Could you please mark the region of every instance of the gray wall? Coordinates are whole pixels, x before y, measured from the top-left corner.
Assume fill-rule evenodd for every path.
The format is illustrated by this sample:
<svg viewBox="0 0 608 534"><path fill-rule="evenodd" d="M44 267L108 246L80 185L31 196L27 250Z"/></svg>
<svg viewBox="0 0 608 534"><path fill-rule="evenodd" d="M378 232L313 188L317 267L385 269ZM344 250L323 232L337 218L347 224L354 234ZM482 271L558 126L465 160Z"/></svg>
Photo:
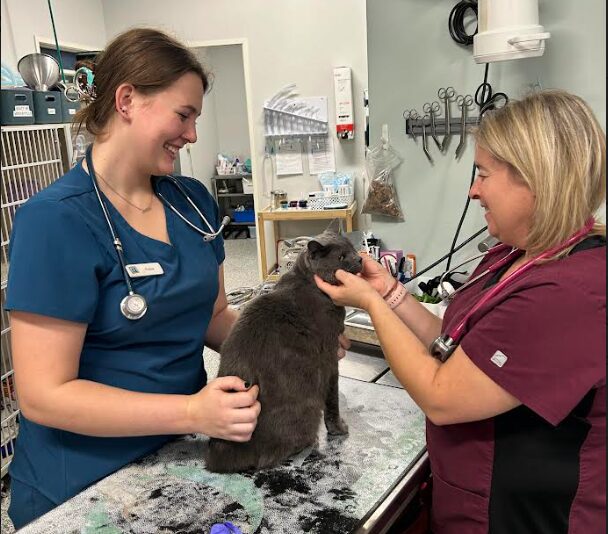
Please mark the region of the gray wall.
<svg viewBox="0 0 608 534"><path fill-rule="evenodd" d="M448 155L441 155L429 139L429 147L436 164L430 167L421 149L421 140L416 144L404 135L403 111L412 107L421 111L425 102L437 100L437 89L452 85L458 93L473 93L483 80L484 65L476 65L472 55L472 47L463 47L452 40L448 31L448 15L457 0L373 0L367 2L368 60L370 110L370 134L373 143L380 139L382 124L388 124L391 143L405 160L394 175L406 221L400 224L373 218L373 229L389 248L402 248L417 255L419 268L429 264L448 251L465 202L472 170L474 147L470 141L460 161L455 161L453 153L459 139L452 139ZM503 91L512 97L520 97L538 82L544 88L562 88L580 95L590 103L605 130L606 70L606 6L604 0L539 0L540 22L551 34L543 57L493 63L489 67L489 81L495 91ZM461 233L461 241L485 225L478 203L472 202ZM461 257L475 251L472 245L462 250Z"/></svg>
<svg viewBox="0 0 608 534"><path fill-rule="evenodd" d="M241 162L250 157L250 145L247 116L247 107L245 87L244 70L241 45L227 45L223 46L210 47L208 51L208 64L214 76L214 83L212 92L215 93L215 111L217 119L217 132L220 152L239 157Z"/></svg>
<svg viewBox="0 0 608 534"><path fill-rule="evenodd" d="M200 141L190 146L191 161L186 149L180 152L181 172L194 177L203 182L210 191L212 191L211 177L216 173L215 167L218 153L237 156L244 162L250 155L249 129L247 118L247 108L242 51L242 45L221 45L195 48L195 52L212 77L212 89L204 98L202 114L197 121L197 136Z"/></svg>
<svg viewBox="0 0 608 534"><path fill-rule="evenodd" d="M47 2L43 0L1 0L1 28L2 60L13 70L17 72L16 66L19 59L26 54L36 52L34 36L49 39L53 42L53 31ZM89 0L85 2L78 0L55 0L52 4L57 36L60 43L78 45L85 49L98 50L104 46L106 39L103 8L101 0Z"/></svg>

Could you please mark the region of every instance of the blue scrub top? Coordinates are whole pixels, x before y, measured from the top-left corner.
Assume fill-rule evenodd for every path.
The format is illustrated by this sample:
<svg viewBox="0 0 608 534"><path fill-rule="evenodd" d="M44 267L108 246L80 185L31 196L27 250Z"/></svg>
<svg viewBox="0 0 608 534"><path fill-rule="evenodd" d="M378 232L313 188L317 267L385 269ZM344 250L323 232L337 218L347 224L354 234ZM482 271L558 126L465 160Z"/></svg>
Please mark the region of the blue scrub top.
<svg viewBox="0 0 608 534"><path fill-rule="evenodd" d="M171 245L145 236L133 229L107 199L103 196L116 232L122 241L126 263L159 262L165 274L132 279L134 291L143 295L149 304L147 314L136 321L125 319L118 306L128 292L108 228L88 174L79 165L17 209L9 250L10 266L5 309L33 313L88 324L80 361L79 378L138 392L174 394L193 394L207 384L202 355L205 337L218 291L218 270L225 257L222 237L207 242L165 206L165 212ZM157 449L169 440L171 436L112 438L86 436L50 428L31 422L21 415L15 455L10 468L12 477L36 489L58 505L89 485L136 459ZM217 204L201 182L185 177L176 177L215 229L220 225ZM191 223L209 231L173 184L164 179L156 187Z"/></svg>

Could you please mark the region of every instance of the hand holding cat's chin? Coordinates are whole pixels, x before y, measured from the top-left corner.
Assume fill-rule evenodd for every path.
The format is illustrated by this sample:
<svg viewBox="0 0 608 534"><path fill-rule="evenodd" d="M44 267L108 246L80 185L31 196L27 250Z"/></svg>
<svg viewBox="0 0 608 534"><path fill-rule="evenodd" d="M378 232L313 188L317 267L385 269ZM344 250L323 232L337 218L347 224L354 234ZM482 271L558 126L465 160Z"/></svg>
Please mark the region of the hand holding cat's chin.
<svg viewBox="0 0 608 534"><path fill-rule="evenodd" d="M335 274L338 285L333 285L326 282L316 275L314 277L316 283L320 290L327 294L337 306L348 306L367 310L374 299L381 298L375 289L366 281L361 277L339 269Z"/></svg>

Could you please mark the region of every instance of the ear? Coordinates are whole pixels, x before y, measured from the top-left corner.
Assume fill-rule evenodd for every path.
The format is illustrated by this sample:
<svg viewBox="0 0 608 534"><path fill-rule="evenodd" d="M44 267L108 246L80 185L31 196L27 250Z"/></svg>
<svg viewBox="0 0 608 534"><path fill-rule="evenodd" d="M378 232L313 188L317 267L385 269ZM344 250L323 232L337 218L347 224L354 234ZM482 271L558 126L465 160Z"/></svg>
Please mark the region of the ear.
<svg viewBox="0 0 608 534"><path fill-rule="evenodd" d="M135 88L132 84L124 83L119 86L116 90L115 95L115 106L118 113L127 118L132 107L133 101L134 92Z"/></svg>
<svg viewBox="0 0 608 534"><path fill-rule="evenodd" d="M314 258L322 255L325 251L325 247L319 242L315 240L310 240L307 244L308 251L312 258Z"/></svg>
<svg viewBox="0 0 608 534"><path fill-rule="evenodd" d="M340 236L343 232L342 223L342 219L337 219L337 218L332 220L325 230L325 232L329 232L334 233Z"/></svg>

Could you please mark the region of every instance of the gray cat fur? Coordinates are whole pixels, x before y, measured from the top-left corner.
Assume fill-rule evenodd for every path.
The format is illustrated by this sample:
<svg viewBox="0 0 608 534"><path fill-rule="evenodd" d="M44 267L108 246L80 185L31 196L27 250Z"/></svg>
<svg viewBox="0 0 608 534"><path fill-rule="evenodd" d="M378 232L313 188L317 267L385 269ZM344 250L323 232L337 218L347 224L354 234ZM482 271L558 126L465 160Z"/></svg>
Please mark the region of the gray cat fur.
<svg viewBox="0 0 608 534"><path fill-rule="evenodd" d="M234 375L260 387L261 411L256 428L250 441L243 443L214 439L210 440L206 460L208 469L215 472L235 472L268 468L281 464L290 456L315 443L322 415L329 435L346 434L349 430L339 415L338 384L338 335L344 331L344 308L335 305L315 284L313 274L317 274L328 283L336 284L335 271L341 269L354 273L361 272L361 260L348 238L326 231L309 242L307 247L300 253L292 270L282 276L271 293L260 296L246 306L221 348L221 358L218 376Z"/></svg>

